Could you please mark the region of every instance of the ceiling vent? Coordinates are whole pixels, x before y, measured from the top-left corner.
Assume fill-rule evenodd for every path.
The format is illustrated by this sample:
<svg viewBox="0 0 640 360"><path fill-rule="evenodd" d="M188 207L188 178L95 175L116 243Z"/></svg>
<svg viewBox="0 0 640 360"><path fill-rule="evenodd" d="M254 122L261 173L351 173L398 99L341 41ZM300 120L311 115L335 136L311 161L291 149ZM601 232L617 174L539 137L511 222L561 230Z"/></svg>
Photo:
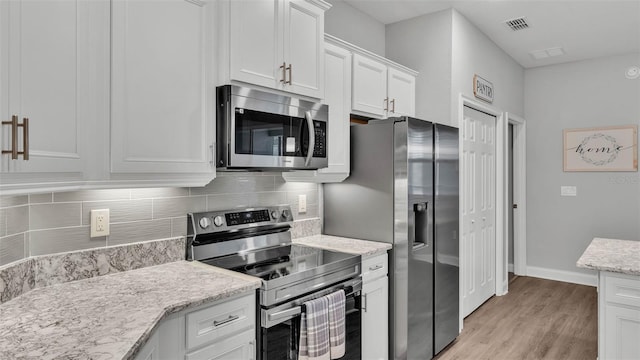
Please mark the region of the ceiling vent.
<svg viewBox="0 0 640 360"><path fill-rule="evenodd" d="M509 20L504 21L504 22L511 30L516 31L523 30L529 28L530 26L525 17L518 17L520 18L516 18Z"/></svg>
<svg viewBox="0 0 640 360"><path fill-rule="evenodd" d="M565 54L564 48L560 47L555 47L553 48L544 49L540 50L536 50L529 53L533 59L538 60L551 57L561 56Z"/></svg>

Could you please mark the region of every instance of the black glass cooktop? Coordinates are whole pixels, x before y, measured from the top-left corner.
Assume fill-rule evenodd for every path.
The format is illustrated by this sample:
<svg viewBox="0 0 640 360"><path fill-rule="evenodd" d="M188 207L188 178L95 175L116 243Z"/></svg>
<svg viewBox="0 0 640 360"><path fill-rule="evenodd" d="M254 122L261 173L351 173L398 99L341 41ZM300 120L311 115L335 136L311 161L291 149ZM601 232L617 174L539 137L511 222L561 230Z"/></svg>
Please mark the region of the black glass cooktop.
<svg viewBox="0 0 640 360"><path fill-rule="evenodd" d="M201 261L207 264L243 273L249 275L259 277L266 281L277 279L303 273L311 274L320 272L326 267L336 263L358 258L358 255L344 253L297 245L286 245L246 252L241 252L230 255Z"/></svg>

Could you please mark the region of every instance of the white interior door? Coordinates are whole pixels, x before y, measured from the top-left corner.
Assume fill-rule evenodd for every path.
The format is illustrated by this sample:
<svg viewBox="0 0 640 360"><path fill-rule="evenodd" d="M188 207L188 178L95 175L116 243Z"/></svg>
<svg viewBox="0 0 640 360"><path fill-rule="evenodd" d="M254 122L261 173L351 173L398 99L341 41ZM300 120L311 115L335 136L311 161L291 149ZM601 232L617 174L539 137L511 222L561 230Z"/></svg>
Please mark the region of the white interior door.
<svg viewBox="0 0 640 360"><path fill-rule="evenodd" d="M496 155L496 117L465 106L462 128L462 140L463 144L461 164L463 184L462 199L462 247L463 297L463 316L467 316L495 294L495 282L496 210L495 192L496 182L495 171Z"/></svg>

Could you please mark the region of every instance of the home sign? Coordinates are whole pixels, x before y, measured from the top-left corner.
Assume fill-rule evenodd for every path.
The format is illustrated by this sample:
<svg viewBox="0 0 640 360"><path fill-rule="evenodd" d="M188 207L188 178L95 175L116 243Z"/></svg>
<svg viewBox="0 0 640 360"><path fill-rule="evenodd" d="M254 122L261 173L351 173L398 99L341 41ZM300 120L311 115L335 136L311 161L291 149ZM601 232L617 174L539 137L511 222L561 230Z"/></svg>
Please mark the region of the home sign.
<svg viewBox="0 0 640 360"><path fill-rule="evenodd" d="M564 171L609 171L613 172L632 171L637 171L637 126L633 125L623 126L596 128L564 129Z"/></svg>
<svg viewBox="0 0 640 360"><path fill-rule="evenodd" d="M493 102L494 94L493 84L490 82L475 74L473 80L473 84L474 96L477 98L485 101L491 103Z"/></svg>

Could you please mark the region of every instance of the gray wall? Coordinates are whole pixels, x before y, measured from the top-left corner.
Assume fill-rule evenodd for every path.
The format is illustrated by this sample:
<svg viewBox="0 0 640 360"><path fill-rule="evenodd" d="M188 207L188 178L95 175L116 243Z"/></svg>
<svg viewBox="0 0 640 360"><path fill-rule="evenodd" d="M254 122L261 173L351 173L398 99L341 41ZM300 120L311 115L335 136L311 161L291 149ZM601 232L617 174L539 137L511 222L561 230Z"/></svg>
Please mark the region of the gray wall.
<svg viewBox="0 0 640 360"><path fill-rule="evenodd" d="M450 123L451 115L451 59L452 55L451 10L446 10L387 25L386 34L387 58L413 69L419 72L416 82L416 117L433 122L446 124Z"/></svg>
<svg viewBox="0 0 640 360"><path fill-rule="evenodd" d="M640 66L640 53L530 69L525 72L525 116L527 126L527 266L574 272L591 273L575 267L576 261L594 237L640 240L640 178L637 172L620 173L610 172L563 172L563 156L562 129L573 128L636 124L640 121L640 80L625 79L625 70L632 65ZM560 197L560 185L577 186L577 197Z"/></svg>
<svg viewBox="0 0 640 360"><path fill-rule="evenodd" d="M327 0L333 5L325 14L325 32L355 45L382 56L385 56L385 28L384 24L363 13L341 0Z"/></svg>
<svg viewBox="0 0 640 360"><path fill-rule="evenodd" d="M290 203L296 220L319 218L318 184L304 183L285 183L280 173L220 173L207 187L197 188L121 189L50 193L0 197L0 266L31 256L116 245L186 235L186 213L191 212ZM110 237L89 238L90 209L110 208ZM307 212L302 214L297 213L297 199L300 194L307 194Z"/></svg>
<svg viewBox="0 0 640 360"><path fill-rule="evenodd" d="M494 88L494 100L491 105L497 109L521 116L524 112L524 69L475 26L457 11L452 10L452 85L451 90L452 126L458 126L458 114L459 94L463 94L473 99L473 78L476 74L491 82Z"/></svg>
<svg viewBox="0 0 640 360"><path fill-rule="evenodd" d="M420 72L416 82L416 116L431 121L458 127L459 94L473 98L472 80L475 73L493 83L495 93L493 107L519 116L524 113L523 99L524 77L524 69L457 11L451 9L387 25L386 41L388 58Z"/></svg>

